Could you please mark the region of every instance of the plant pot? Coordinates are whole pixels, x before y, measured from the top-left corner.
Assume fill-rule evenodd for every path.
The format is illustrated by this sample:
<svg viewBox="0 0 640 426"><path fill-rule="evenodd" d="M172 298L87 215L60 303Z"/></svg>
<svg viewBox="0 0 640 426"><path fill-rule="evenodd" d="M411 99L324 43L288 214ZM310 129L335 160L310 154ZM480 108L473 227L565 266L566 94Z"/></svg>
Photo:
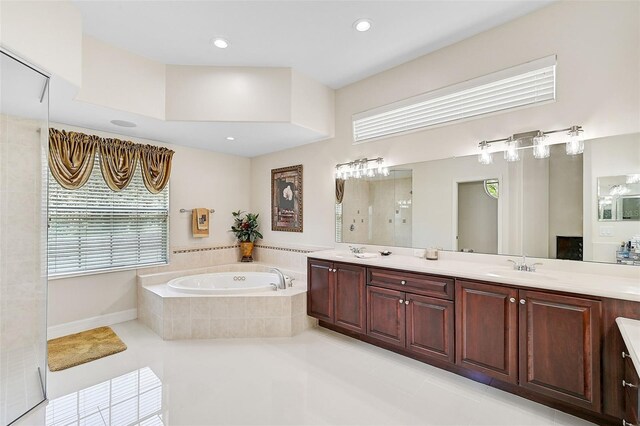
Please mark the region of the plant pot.
<svg viewBox="0 0 640 426"><path fill-rule="evenodd" d="M253 262L253 258L252 255L254 247L254 243L252 242L240 242L240 246L241 256L242 254L241 262Z"/></svg>

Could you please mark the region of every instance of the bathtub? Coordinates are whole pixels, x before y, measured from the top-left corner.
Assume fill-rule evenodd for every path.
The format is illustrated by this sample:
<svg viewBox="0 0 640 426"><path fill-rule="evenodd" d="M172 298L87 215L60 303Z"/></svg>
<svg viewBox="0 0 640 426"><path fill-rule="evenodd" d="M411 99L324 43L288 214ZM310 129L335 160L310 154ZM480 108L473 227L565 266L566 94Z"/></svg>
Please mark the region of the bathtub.
<svg viewBox="0 0 640 426"><path fill-rule="evenodd" d="M233 294L254 293L270 291L275 291L280 279L276 273L264 272L217 272L215 273L210 273L186 276L170 280L167 284L169 288L179 292L201 294Z"/></svg>
<svg viewBox="0 0 640 426"><path fill-rule="evenodd" d="M272 284L278 283L278 275L270 270L276 266L250 263L218 265L207 268L138 275L138 319L165 340L231 338L290 337L317 325L317 320L306 315L306 274L293 270L284 271L287 288L274 291Z"/></svg>

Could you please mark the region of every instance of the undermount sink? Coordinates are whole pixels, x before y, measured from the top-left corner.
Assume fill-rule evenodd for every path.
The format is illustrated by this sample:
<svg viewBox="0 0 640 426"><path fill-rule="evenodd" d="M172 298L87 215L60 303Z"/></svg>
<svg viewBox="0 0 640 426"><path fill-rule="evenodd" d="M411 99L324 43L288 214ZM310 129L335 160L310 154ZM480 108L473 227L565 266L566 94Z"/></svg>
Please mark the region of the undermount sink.
<svg viewBox="0 0 640 426"><path fill-rule="evenodd" d="M376 253L357 253L347 252L339 251L341 252L336 252L335 251L334 256L338 258L352 258L354 257L362 259L371 259L379 257L380 256Z"/></svg>
<svg viewBox="0 0 640 426"><path fill-rule="evenodd" d="M558 279L542 272L521 271L510 269L506 269L502 270L488 272L486 275L493 277L500 278L516 278L520 279L543 280L554 280Z"/></svg>

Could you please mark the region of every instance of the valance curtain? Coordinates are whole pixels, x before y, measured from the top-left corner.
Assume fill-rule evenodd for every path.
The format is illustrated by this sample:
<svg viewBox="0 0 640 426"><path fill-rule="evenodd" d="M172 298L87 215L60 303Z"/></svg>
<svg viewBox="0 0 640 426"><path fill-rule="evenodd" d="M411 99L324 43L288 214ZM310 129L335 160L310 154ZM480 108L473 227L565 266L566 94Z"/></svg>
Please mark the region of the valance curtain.
<svg viewBox="0 0 640 426"><path fill-rule="evenodd" d="M51 128L49 132L49 163L52 175L62 187L73 190L82 187L90 177L93 167L96 149L99 153L102 176L110 189L117 192L126 188L133 178L137 164L141 164L143 180L148 191L154 194L161 192L169 181L173 151L169 149L147 145L134 144L133 142L110 138L101 138L97 136L74 132L67 132Z"/></svg>
<svg viewBox="0 0 640 426"><path fill-rule="evenodd" d="M142 173L144 184L148 191L154 194L160 192L167 185L170 175L172 158L174 151L168 149L149 145L145 145L140 151L140 159L142 167Z"/></svg>
<svg viewBox="0 0 640 426"><path fill-rule="evenodd" d="M346 180L337 178L335 181L336 203L341 205L344 195L345 181Z"/></svg>
<svg viewBox="0 0 640 426"><path fill-rule="evenodd" d="M101 171L104 179L110 189L117 192L126 188L133 178L138 159L139 153L136 145L131 142L123 141L116 139L104 139L104 142L99 145Z"/></svg>
<svg viewBox="0 0 640 426"><path fill-rule="evenodd" d="M83 186L89 178L93 169L95 152L100 138L82 133L61 131L54 129L50 129L49 134L49 157L48 161L51 172L55 179L63 188L71 190L77 189Z"/></svg>

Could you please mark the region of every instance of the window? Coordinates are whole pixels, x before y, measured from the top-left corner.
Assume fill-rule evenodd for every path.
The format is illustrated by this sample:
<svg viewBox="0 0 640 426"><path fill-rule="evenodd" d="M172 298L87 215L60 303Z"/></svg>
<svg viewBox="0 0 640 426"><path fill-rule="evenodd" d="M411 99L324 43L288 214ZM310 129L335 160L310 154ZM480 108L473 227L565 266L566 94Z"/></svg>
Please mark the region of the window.
<svg viewBox="0 0 640 426"><path fill-rule="evenodd" d="M456 121L478 117L489 114L538 104L555 100L556 69L556 59L555 55L517 66L474 79L357 114L353 115L353 131L354 143L358 143Z"/></svg>
<svg viewBox="0 0 640 426"><path fill-rule="evenodd" d="M139 166L132 181L125 190L118 192L111 191L105 183L101 174L98 155L96 155L92 175L86 184L78 190L65 190L50 175L48 186L48 218L49 222L48 237L48 267L50 276L102 271L158 264L166 264L168 260L168 213L169 193L168 186L159 194L152 194L145 188Z"/></svg>

